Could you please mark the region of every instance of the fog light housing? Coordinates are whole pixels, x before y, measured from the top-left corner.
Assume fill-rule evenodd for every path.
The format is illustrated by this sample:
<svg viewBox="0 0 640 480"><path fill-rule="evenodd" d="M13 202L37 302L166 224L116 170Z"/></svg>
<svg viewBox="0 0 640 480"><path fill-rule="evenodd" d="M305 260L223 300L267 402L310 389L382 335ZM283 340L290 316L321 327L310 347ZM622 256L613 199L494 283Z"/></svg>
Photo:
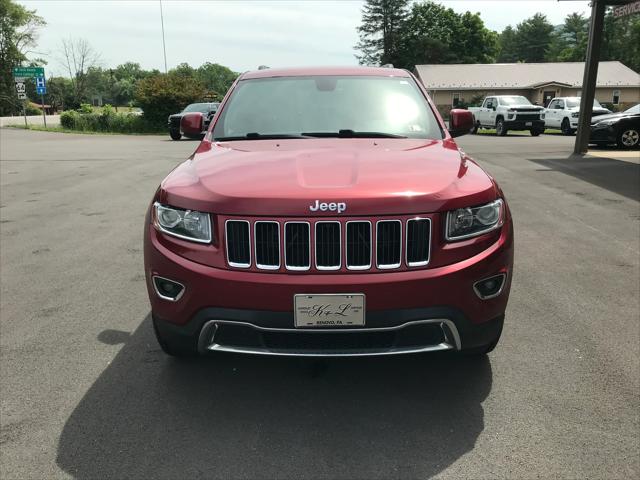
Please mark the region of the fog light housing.
<svg viewBox="0 0 640 480"><path fill-rule="evenodd" d="M156 294L161 298L165 300L172 301L176 301L180 299L183 294L185 289L184 285L172 280L158 276L153 276L152 280Z"/></svg>
<svg viewBox="0 0 640 480"><path fill-rule="evenodd" d="M506 279L506 273L502 273L487 278L477 282L473 285L473 289L478 297L484 300L494 298L500 295L504 286Z"/></svg>

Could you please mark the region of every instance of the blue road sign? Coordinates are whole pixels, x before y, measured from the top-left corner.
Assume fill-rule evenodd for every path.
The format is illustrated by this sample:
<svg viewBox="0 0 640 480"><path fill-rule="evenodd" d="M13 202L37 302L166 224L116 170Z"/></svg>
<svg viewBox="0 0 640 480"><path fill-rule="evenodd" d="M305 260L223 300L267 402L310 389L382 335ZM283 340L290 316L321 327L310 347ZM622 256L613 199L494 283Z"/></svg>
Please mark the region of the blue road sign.
<svg viewBox="0 0 640 480"><path fill-rule="evenodd" d="M42 95L46 94L46 84L45 77L43 76L37 76L39 77L35 77L36 83L36 90L38 95Z"/></svg>

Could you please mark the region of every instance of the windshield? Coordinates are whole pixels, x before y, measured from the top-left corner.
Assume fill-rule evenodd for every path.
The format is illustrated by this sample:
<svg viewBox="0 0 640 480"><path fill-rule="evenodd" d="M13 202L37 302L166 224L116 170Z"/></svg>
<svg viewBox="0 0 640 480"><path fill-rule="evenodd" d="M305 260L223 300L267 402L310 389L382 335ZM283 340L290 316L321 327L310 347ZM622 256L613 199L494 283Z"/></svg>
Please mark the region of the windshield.
<svg viewBox="0 0 640 480"><path fill-rule="evenodd" d="M214 109L214 105L207 103L195 103L187 106L183 111L185 113L192 112L196 112L207 113L211 110Z"/></svg>
<svg viewBox="0 0 640 480"><path fill-rule="evenodd" d="M526 97L522 96L507 96L503 97L500 97L500 101L501 105L531 105L531 103Z"/></svg>
<svg viewBox="0 0 640 480"><path fill-rule="evenodd" d="M635 114L640 114L640 104L638 104L624 111L624 113Z"/></svg>
<svg viewBox="0 0 640 480"><path fill-rule="evenodd" d="M581 101L580 97L573 97L569 98L566 98L566 104L568 108L572 108L579 107L580 105L580 101ZM594 99L593 103L593 107L598 108L602 108L601 104L595 99Z"/></svg>
<svg viewBox="0 0 640 480"><path fill-rule="evenodd" d="M442 132L425 98L411 78L360 76L302 76L252 79L239 82L214 129L213 136L216 140L282 136L289 137L343 137L400 137L442 139Z"/></svg>

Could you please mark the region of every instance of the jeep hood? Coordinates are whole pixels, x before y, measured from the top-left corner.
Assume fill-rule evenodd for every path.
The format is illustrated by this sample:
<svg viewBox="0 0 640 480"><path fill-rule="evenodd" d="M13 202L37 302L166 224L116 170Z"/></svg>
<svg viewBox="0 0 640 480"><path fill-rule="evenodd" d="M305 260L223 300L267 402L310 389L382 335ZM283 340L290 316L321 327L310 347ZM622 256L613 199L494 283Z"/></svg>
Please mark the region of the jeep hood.
<svg viewBox="0 0 640 480"><path fill-rule="evenodd" d="M379 139L331 139L259 140L212 143L204 140L192 157L177 167L162 183L158 198L160 202L178 207L227 215L262 216L335 216L337 212L310 212L309 207L317 202L344 202L347 206L343 216L427 213L480 204L496 199L498 192L493 180L451 140Z"/></svg>

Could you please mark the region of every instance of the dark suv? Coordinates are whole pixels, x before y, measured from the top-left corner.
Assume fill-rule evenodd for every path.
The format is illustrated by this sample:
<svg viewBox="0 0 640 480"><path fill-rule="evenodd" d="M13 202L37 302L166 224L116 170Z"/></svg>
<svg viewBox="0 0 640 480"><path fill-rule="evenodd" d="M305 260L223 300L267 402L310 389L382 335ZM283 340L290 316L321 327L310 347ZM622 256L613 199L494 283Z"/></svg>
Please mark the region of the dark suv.
<svg viewBox="0 0 640 480"><path fill-rule="evenodd" d="M206 132L210 122L218 109L219 103L194 103L189 105L180 113L170 115L168 118L168 126L170 137L174 140L180 140L183 135L188 138L201 138ZM189 115L189 121L185 126L183 119L187 113L193 113L201 115Z"/></svg>

